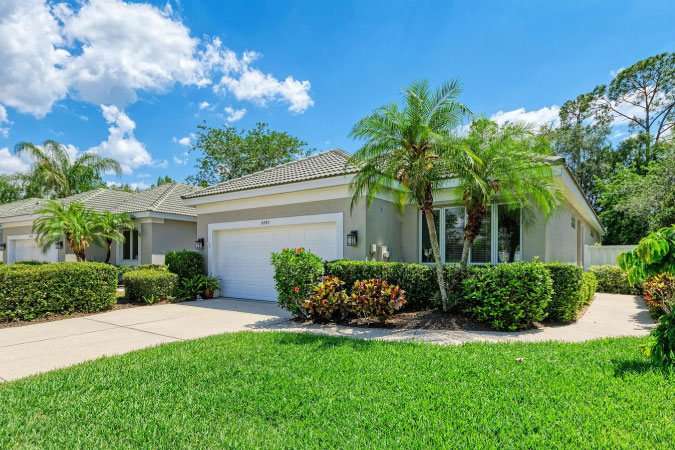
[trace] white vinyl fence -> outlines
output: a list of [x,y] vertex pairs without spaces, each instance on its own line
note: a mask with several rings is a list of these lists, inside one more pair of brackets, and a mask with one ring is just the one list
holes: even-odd
[[638,246],[636,245],[619,245],[597,246],[584,245],[584,269],[587,270],[590,266],[601,265],[611,265],[618,266],[617,257],[618,259],[619,254],[632,250]]

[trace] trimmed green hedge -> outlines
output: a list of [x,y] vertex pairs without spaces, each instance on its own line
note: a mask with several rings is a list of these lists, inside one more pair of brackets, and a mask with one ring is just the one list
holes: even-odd
[[548,263],[543,265],[548,271],[552,281],[553,292],[551,300],[546,309],[548,321],[567,323],[575,320],[584,303],[582,296],[582,283],[583,269],[579,266],[573,264],[557,263]]
[[181,251],[170,251],[165,254],[165,263],[168,267],[169,271],[178,275],[179,283],[187,279],[191,279],[198,275],[205,275],[204,263],[204,259],[201,253],[195,251],[183,250]]
[[589,270],[594,273],[597,279],[597,291],[607,293],[623,294],[636,295],[640,293],[639,288],[633,286],[629,283],[626,272],[617,266],[605,265],[598,266],[591,266]]
[[117,267],[119,277],[122,277],[126,273],[130,271],[141,270],[151,270],[168,271],[168,266],[164,265],[152,264],[142,264],[140,265],[123,265]]
[[29,260],[22,260],[18,261],[14,261],[16,262],[13,264],[30,265],[40,265],[49,264],[49,263],[45,261]]
[[553,292],[551,277],[548,272],[541,263],[535,262],[529,263],[520,262],[493,266],[484,266],[472,276],[463,280],[464,296],[467,302],[468,310],[474,318],[489,325],[498,330],[508,330],[513,331],[532,327],[534,322],[543,320],[546,316],[546,309],[551,300]]
[[168,299],[172,300],[174,297],[178,279],[176,274],[164,270],[142,269],[126,272],[123,276],[123,280],[125,288],[125,295],[128,300],[133,301],[141,301],[149,304]]
[[29,320],[55,313],[67,314],[74,312],[95,312],[111,308],[116,302],[117,271],[115,267],[107,264],[86,262],[64,262],[38,265],[13,264],[0,266],[0,321],[10,321]]
[[581,295],[583,304],[588,304],[592,301],[597,289],[597,278],[595,274],[591,272],[584,272],[582,276],[582,280]]

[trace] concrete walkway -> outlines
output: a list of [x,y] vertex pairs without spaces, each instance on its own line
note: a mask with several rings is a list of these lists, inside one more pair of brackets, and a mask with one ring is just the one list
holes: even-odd
[[348,337],[394,341],[422,341],[445,345],[477,341],[497,342],[502,341],[530,342],[552,340],[575,342],[607,337],[646,335],[655,326],[641,298],[622,295],[597,294],[596,298],[582,319],[571,325],[550,327],[513,333],[501,332],[469,331],[397,330],[358,328],[338,326],[303,325],[290,321],[288,313],[269,302],[251,301],[221,298],[212,300],[161,305],[125,309],[83,317],[11,328],[0,329],[0,382],[11,380],[71,365],[109,355],[119,354],[164,343],[236,331],[275,331],[306,332]]

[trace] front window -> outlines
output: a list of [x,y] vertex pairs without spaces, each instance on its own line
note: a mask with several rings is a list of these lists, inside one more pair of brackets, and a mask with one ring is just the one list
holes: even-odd
[[[422,262],[425,263],[435,262],[434,257],[430,239],[429,230],[425,214],[422,211]],[[436,233],[440,240],[440,210],[434,210],[433,213],[435,227]]]
[[[503,205],[490,205],[483,220],[478,236],[477,235],[469,251],[469,264],[492,264],[514,262],[522,259],[521,246],[521,215],[520,208]],[[448,264],[460,263],[464,244],[464,228],[466,224],[466,212],[464,206],[452,206],[434,210],[434,216],[441,254],[442,262]],[[425,218],[423,212],[420,217],[422,226],[420,259],[421,263],[433,263],[434,259]]]
[[127,230],[123,231],[124,240],[123,247],[123,254],[122,256],[124,260],[137,260],[138,258],[139,237],[138,230],[134,229],[135,230]]

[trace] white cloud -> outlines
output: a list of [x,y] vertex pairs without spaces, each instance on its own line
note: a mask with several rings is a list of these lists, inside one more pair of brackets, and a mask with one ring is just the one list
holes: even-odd
[[170,8],[161,9],[148,3],[134,3],[117,0],[94,0],[74,2],[72,8],[66,4],[42,0],[3,0],[0,4],[0,73],[0,103],[41,118],[50,111],[54,103],[69,95],[89,103],[115,105],[121,110],[127,105],[136,101],[139,92],[165,92],[176,84],[204,86],[212,83],[212,78],[221,78],[215,89],[219,92],[232,92],[238,99],[252,101],[260,105],[273,101],[287,102],[292,112],[303,112],[314,103],[309,95],[310,83],[288,76],[282,81],[250,65],[260,56],[254,52],[245,52],[240,56],[224,46],[218,38],[195,38]]
[[65,96],[68,90],[68,82],[64,66],[71,58],[70,53],[62,47],[65,43],[58,21],[44,0],[3,0],[0,4],[0,76],[0,103],[17,109],[22,112],[42,117],[50,110],[53,103]]
[[107,122],[111,125],[108,129],[109,135],[107,140],[88,150],[103,157],[111,157],[119,161],[122,167],[124,173],[130,173],[135,169],[141,166],[155,164],[150,154],[146,149],[144,145],[136,139],[133,132],[136,125],[125,113],[121,111],[115,106],[111,106],[101,105],[103,115]]
[[525,122],[534,125],[538,127],[542,125],[549,124],[557,125],[559,122],[558,114],[560,109],[556,104],[550,107],[543,107],[539,110],[527,111],[523,108],[519,108],[511,111],[499,111],[491,116],[490,115],[490,120],[494,121],[500,125],[509,122],[515,123],[520,122]]
[[135,176],[138,178],[147,178],[151,177],[151,174],[149,173],[139,173]]
[[209,108],[211,106],[209,102],[205,101],[204,101],[199,104],[199,109],[201,110]]
[[610,71],[610,75],[613,79],[614,78],[622,71],[625,70],[625,67],[620,67],[620,68],[616,70],[612,70]]
[[166,169],[168,166],[168,160],[164,159],[165,160],[154,160],[149,164],[153,167],[162,169]]
[[12,123],[9,121],[7,112],[6,108],[2,105],[0,105],[0,135],[4,137],[8,137],[9,132],[9,128],[6,126]]
[[191,137],[189,136],[185,136],[185,137],[178,139],[180,138],[173,137],[172,140],[174,142],[184,146],[189,146],[191,141]]
[[187,161],[186,159],[182,159],[174,155],[173,158],[174,163],[179,165],[183,165],[187,163]]
[[227,122],[234,122],[239,120],[244,117],[246,113],[246,109],[234,109],[230,107],[225,107],[225,111],[227,114],[227,119],[226,117]]
[[0,164],[0,174],[11,174],[23,172],[27,172],[31,168],[31,163],[26,157],[14,155],[15,154],[10,153],[9,149],[5,147],[6,148],[0,148],[0,161],[2,161],[2,164]]

